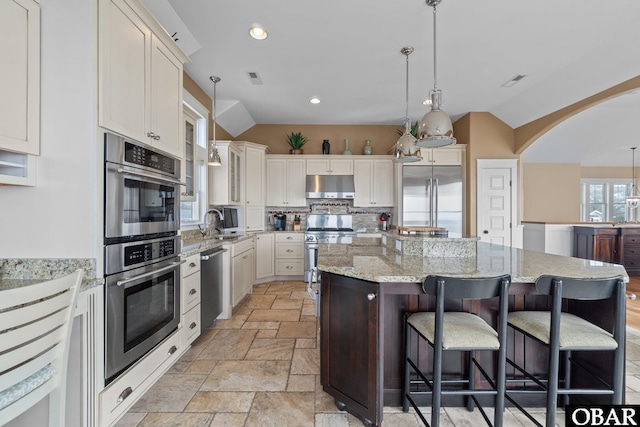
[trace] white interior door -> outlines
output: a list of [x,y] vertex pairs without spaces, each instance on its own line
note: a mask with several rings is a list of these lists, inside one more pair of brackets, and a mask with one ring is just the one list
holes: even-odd
[[508,160],[478,160],[477,177],[477,230],[481,240],[489,243],[506,246],[512,246],[512,232],[517,210],[517,198],[514,190],[518,188],[516,183],[517,171],[517,160],[506,159]]

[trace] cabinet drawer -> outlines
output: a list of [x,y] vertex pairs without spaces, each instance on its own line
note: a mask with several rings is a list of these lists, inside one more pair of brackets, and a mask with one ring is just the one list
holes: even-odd
[[278,242],[304,242],[304,233],[276,233],[275,236],[275,241]]
[[626,232],[623,236],[625,245],[630,244],[640,245],[640,235],[636,234],[626,234]]
[[186,258],[186,262],[181,265],[181,275],[183,278],[187,276],[200,270],[201,267],[200,262],[200,253],[193,255]]
[[101,392],[99,396],[99,408],[102,420],[102,425],[111,425],[118,417],[129,409],[153,384],[160,376],[178,357],[181,353],[181,330],[179,330],[139,361]]
[[304,274],[304,260],[288,259],[284,259],[282,260],[276,260],[275,267],[275,275],[300,275]]
[[184,348],[191,344],[201,333],[201,327],[200,323],[201,319],[201,305],[199,304],[193,308],[186,313],[183,317],[182,336],[182,344]]
[[251,238],[240,242],[234,243],[232,247],[232,257],[234,257],[252,248],[253,248],[253,238]]
[[183,314],[187,312],[200,303],[201,283],[200,281],[201,277],[199,273],[193,274],[183,278],[181,286],[182,286],[182,290],[181,311]]
[[300,243],[276,243],[276,258],[303,258],[304,254],[304,245]]

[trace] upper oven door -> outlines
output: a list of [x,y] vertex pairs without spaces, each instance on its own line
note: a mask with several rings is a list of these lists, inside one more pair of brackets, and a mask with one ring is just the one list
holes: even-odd
[[179,231],[179,218],[181,185],[179,181],[165,176],[126,166],[107,162],[105,166],[105,239],[107,243],[115,239],[136,236]]

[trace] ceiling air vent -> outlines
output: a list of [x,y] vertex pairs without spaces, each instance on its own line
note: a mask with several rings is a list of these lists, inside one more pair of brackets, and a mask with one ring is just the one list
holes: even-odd
[[247,72],[247,74],[251,83],[255,85],[262,85],[263,83],[257,72]]
[[515,76],[506,82],[501,85],[501,87],[509,87],[513,86],[527,76],[525,75],[517,75]]

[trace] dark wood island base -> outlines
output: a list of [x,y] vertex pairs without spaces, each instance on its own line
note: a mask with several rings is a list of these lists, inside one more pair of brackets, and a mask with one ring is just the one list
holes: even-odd
[[[337,407],[359,417],[365,425],[381,425],[383,416],[383,406],[401,406],[403,366],[403,320],[406,312],[429,311],[435,306],[434,301],[422,293],[421,283],[391,282],[374,282],[323,272],[321,286],[321,382],[325,392],[333,396]],[[508,356],[526,366],[530,372],[545,373],[547,368],[546,353],[529,341],[524,345],[524,338],[513,334],[508,337]],[[509,310],[547,309],[547,297],[535,294],[534,283],[513,283],[510,288]],[[612,320],[605,315],[610,311],[605,303],[594,310],[593,305],[582,307],[568,307],[572,311],[611,331]],[[493,301],[475,302],[450,309],[468,311],[478,314],[490,324],[495,325],[497,308]],[[453,356],[444,360],[443,373],[450,375],[466,375],[467,363],[463,358]],[[609,355],[602,353],[595,359],[585,359],[583,363],[601,367],[600,374],[605,379],[611,376]],[[545,406],[544,395],[527,403],[531,406]],[[464,400],[454,401],[444,399],[445,406],[465,406]],[[425,400],[425,407],[431,403]],[[490,376],[494,373],[490,367]]]

